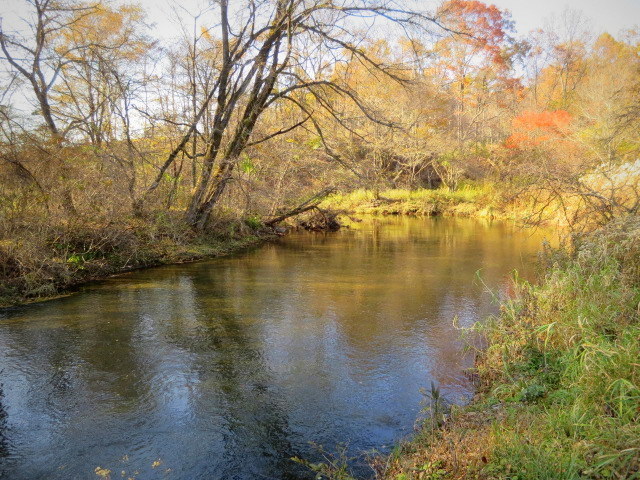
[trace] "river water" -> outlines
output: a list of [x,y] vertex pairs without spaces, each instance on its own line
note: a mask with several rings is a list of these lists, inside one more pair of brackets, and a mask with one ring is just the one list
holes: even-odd
[[509,274],[514,268],[531,277],[542,236],[504,224],[462,219],[392,218],[365,220],[355,228],[331,234],[293,234],[276,243],[228,258],[138,271],[85,287],[74,296],[0,312],[0,477],[10,479],[212,479],[307,479],[309,472],[289,459],[295,455],[315,462],[321,457],[320,448],[332,453],[344,446],[358,475],[368,476],[362,452],[386,452],[399,440],[412,432],[432,381],[448,401],[462,403],[471,396],[471,387],[463,372],[473,360],[465,354],[453,322],[466,327],[498,309],[487,287],[499,295],[509,289]]

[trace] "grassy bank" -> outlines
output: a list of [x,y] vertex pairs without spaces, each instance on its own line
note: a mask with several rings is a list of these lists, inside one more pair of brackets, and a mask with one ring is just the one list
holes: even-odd
[[35,223],[13,232],[0,241],[0,307],[42,300],[67,293],[83,283],[136,269],[174,263],[181,263],[230,254],[272,238],[271,234],[261,233],[247,222],[223,222],[205,233],[197,234],[179,219],[163,218],[131,219],[114,223],[92,223],[82,219],[75,222],[51,226],[41,223]]
[[444,417],[436,407],[435,414],[414,439],[399,446],[381,469],[383,478],[398,480],[479,478],[520,480],[533,479],[640,479],[640,218],[631,217],[614,223],[576,241],[570,251],[548,252],[547,275],[538,285],[518,284],[515,296],[501,307],[501,315],[476,326],[471,334],[484,336],[486,347],[478,352],[477,371],[480,392],[470,406],[454,409]]
[[328,197],[321,206],[328,209],[343,211],[350,214],[383,215],[393,214],[434,216],[435,215],[452,215],[485,217],[506,216],[506,206],[492,184],[488,183],[470,183],[462,186],[455,191],[451,191],[447,188],[410,190],[406,189],[390,189],[382,191],[376,196],[373,191],[360,189],[347,193],[337,193]]

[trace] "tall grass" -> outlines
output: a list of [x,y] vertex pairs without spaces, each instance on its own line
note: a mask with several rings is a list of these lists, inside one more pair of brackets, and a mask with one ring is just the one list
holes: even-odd
[[640,478],[640,249],[640,219],[633,217],[612,223],[602,230],[577,241],[572,255],[552,251],[548,256],[549,272],[541,286],[520,285],[517,297],[504,305],[501,317],[479,327],[487,337],[489,347],[484,351],[479,372],[489,387],[487,401],[518,405],[514,412],[495,430],[496,442],[495,461],[486,469],[501,478],[509,478],[509,471],[519,472],[519,478]]

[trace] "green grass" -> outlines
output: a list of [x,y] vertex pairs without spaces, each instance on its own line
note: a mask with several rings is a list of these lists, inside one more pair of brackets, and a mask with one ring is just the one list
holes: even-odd
[[401,454],[387,471],[387,478],[398,478],[399,473],[414,479],[410,471],[426,459],[445,463],[448,478],[535,479],[640,479],[640,218],[633,217],[614,222],[603,229],[577,240],[572,251],[547,251],[547,276],[537,285],[520,283],[513,298],[502,305],[500,316],[477,325],[471,333],[485,336],[487,347],[479,352],[478,373],[482,386],[480,395],[472,405],[453,414],[446,429],[417,437],[405,457]]
[[496,197],[492,184],[468,183],[453,191],[446,188],[409,190],[405,189],[390,189],[379,192],[379,199],[375,198],[374,192],[370,190],[360,189],[345,193],[337,193],[330,196],[323,202],[322,207],[357,214],[404,214],[427,215],[450,214],[473,214],[483,211],[487,211],[492,208]]

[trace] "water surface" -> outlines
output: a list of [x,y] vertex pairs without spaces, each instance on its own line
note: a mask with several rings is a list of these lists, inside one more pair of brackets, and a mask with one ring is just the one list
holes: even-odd
[[472,390],[463,372],[471,360],[464,355],[453,320],[464,327],[497,310],[483,283],[498,292],[507,288],[513,268],[530,276],[542,236],[506,225],[459,219],[388,218],[363,222],[357,229],[330,234],[297,234],[242,255],[186,265],[169,266],[127,274],[88,287],[70,297],[0,313],[0,477],[14,479],[95,479],[109,470],[111,478],[164,479],[294,479],[308,476],[290,458],[296,455],[314,461],[320,458],[316,444],[334,452],[337,444],[347,444],[350,454],[375,449],[383,452],[412,431],[425,396],[420,392],[434,382],[450,402],[464,402]]

